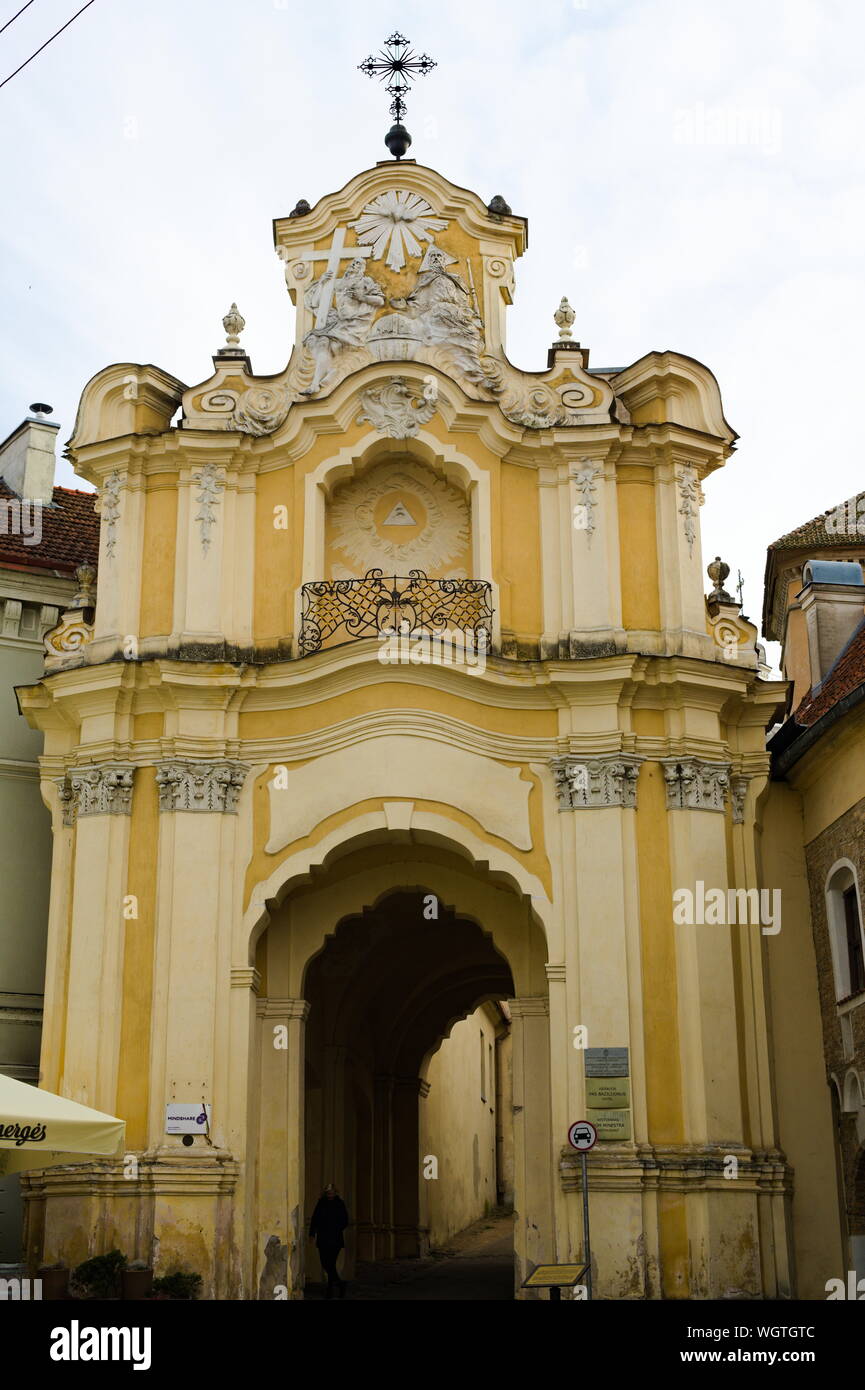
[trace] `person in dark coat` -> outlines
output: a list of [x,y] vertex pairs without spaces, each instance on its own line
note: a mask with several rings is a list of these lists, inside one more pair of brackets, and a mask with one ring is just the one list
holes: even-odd
[[327,1279],[327,1298],[332,1298],[334,1285],[338,1288],[339,1296],[344,1297],[346,1284],[339,1276],[336,1267],[340,1252],[344,1246],[343,1233],[349,1221],[347,1209],[333,1184],[328,1184],[315,1207],[310,1225],[310,1237],[316,1241],[322,1267]]

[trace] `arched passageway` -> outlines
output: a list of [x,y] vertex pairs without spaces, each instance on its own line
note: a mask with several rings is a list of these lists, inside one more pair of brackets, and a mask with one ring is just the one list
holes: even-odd
[[[344,1194],[353,1218],[346,1260],[409,1257],[427,1253],[428,1229],[424,1198],[428,1182],[448,1183],[454,1176],[444,1167],[438,1172],[439,1155],[420,1151],[430,1058],[457,1021],[474,1012],[480,1003],[514,997],[511,970],[486,933],[427,893],[398,890],[359,914],[344,919],[308,970],[305,994],[310,1006],[306,1045],[306,1210],[311,1210],[326,1181],[334,1181]],[[466,1136],[475,1151],[490,1144],[484,1120],[495,1113],[495,1064],[484,1035],[480,1039],[479,1092],[486,1092],[474,1133]],[[454,1111],[452,1123],[466,1122],[466,1117]]]
[[[387,843],[348,846],[268,903],[269,923],[257,942],[256,968],[261,977],[257,1108],[256,1237],[260,1249],[283,1227],[288,1234],[287,1281],[293,1297],[319,1275],[318,1262],[306,1236],[312,1211],[325,1183],[335,1182],[350,1210],[343,1271],[351,1277],[358,1262],[416,1258],[428,1252],[431,1226],[455,1233],[456,1183],[474,1184],[474,1213],[493,1208],[501,1191],[501,1155],[507,1149],[514,1204],[516,1269],[523,1269],[528,1253],[536,1261],[554,1241],[550,1147],[550,1069],[546,939],[531,899],[484,865],[472,864],[463,848],[394,838]],[[459,1103],[462,1074],[451,1088],[440,1065],[466,1019],[472,1020],[472,1074],[481,1077],[473,1113]],[[468,1141],[468,1161],[457,1160],[447,1142],[449,1125]],[[281,1019],[288,1042],[285,1053],[273,1049]],[[508,1041],[507,1095],[498,1043]]]

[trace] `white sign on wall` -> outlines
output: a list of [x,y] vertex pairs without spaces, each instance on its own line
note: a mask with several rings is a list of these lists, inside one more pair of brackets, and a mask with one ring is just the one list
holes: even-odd
[[209,1132],[211,1105],[199,1103],[197,1104],[167,1104],[166,1109],[166,1134],[200,1134]]

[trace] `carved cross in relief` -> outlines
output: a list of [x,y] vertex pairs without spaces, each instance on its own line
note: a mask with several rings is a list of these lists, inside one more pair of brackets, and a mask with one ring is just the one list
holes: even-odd
[[345,247],[345,228],[339,226],[334,232],[330,248],[324,248],[301,254],[297,259],[307,262],[326,261],[326,273],[330,272],[330,279],[321,285],[315,323],[315,327],[320,329],[325,327],[328,313],[331,309],[335,277],[340,267],[340,261],[347,258],[359,259],[373,255],[373,248],[359,246]]

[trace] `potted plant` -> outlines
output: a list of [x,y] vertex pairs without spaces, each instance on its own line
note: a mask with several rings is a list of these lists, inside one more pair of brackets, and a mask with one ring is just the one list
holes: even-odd
[[71,1283],[73,1295],[84,1299],[103,1300],[120,1298],[120,1274],[126,1263],[126,1257],[118,1250],[113,1250],[103,1255],[94,1257],[77,1266],[72,1272]]
[[64,1300],[69,1298],[69,1269],[59,1262],[51,1264],[47,1263],[39,1266],[36,1277],[41,1281],[42,1300]]
[[144,1260],[137,1260],[131,1262],[121,1270],[121,1287],[122,1299],[126,1301],[146,1299],[150,1295],[153,1285],[153,1269]]

